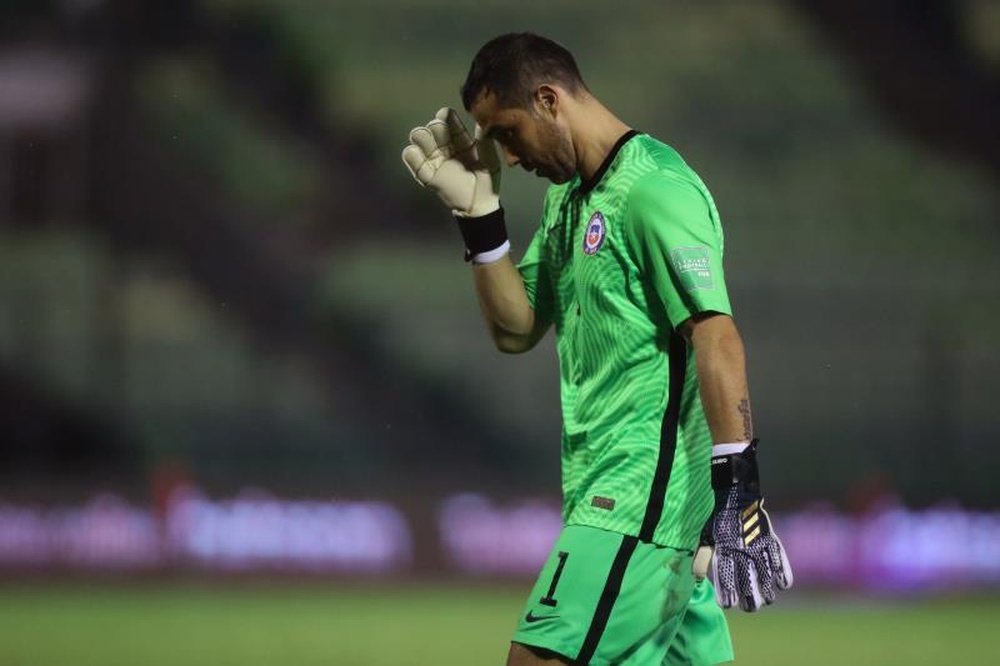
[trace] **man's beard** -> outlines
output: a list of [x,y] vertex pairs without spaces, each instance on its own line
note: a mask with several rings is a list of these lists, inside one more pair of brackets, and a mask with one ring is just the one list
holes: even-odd
[[576,174],[575,156],[568,132],[553,122],[548,124],[543,154],[549,157],[545,164],[537,165],[535,172],[556,184],[561,184],[569,181]]

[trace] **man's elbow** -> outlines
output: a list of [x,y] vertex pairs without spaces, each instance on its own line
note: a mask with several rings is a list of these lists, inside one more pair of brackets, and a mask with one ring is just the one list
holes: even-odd
[[540,337],[539,333],[545,330],[539,331],[540,320],[535,317],[534,309],[529,308],[518,317],[502,322],[494,320],[489,327],[491,336],[497,349],[501,352],[507,354],[518,354],[528,351],[534,347]]
[[519,354],[529,351],[534,345],[531,335],[517,335],[495,328],[492,330],[492,339],[498,351],[505,354]]

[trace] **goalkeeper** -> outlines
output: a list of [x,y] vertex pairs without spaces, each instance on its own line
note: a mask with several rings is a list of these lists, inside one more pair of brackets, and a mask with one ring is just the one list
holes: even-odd
[[[702,181],[672,148],[627,126],[589,92],[570,53],[556,43],[532,34],[507,34],[488,42],[477,54],[462,89],[463,104],[478,122],[473,138],[455,110],[444,108],[425,126],[413,129],[402,159],[418,182],[436,193],[453,212],[463,236],[483,314],[498,349],[514,354],[529,350],[554,326],[561,377],[563,513],[564,527],[533,588],[513,638],[507,664],[716,664],[734,658],[722,607],[755,611],[793,583],[789,562],[762,506],[742,343],[733,320],[722,268],[723,234],[715,203]],[[541,223],[517,267],[512,261],[499,198],[500,164],[494,139],[509,166],[518,165],[550,180]],[[715,585],[705,578],[710,567]]]

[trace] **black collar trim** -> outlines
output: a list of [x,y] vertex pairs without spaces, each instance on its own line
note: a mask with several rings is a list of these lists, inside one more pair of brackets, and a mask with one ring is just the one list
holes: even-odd
[[612,164],[621,148],[631,139],[642,133],[633,129],[631,129],[619,138],[597,170],[590,179],[582,180],[578,190],[579,194],[586,195],[596,187]]

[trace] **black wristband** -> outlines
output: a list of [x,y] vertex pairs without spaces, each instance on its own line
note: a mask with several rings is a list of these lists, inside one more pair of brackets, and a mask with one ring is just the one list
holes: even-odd
[[457,223],[465,244],[465,261],[471,261],[476,255],[496,249],[503,245],[508,239],[503,208],[501,207],[495,211],[486,215],[472,218],[455,216]]
[[727,489],[735,485],[739,485],[755,492],[759,490],[759,475],[756,455],[758,440],[754,439],[747,448],[741,452],[713,458],[711,467],[712,479],[712,485],[715,490],[722,490]]

